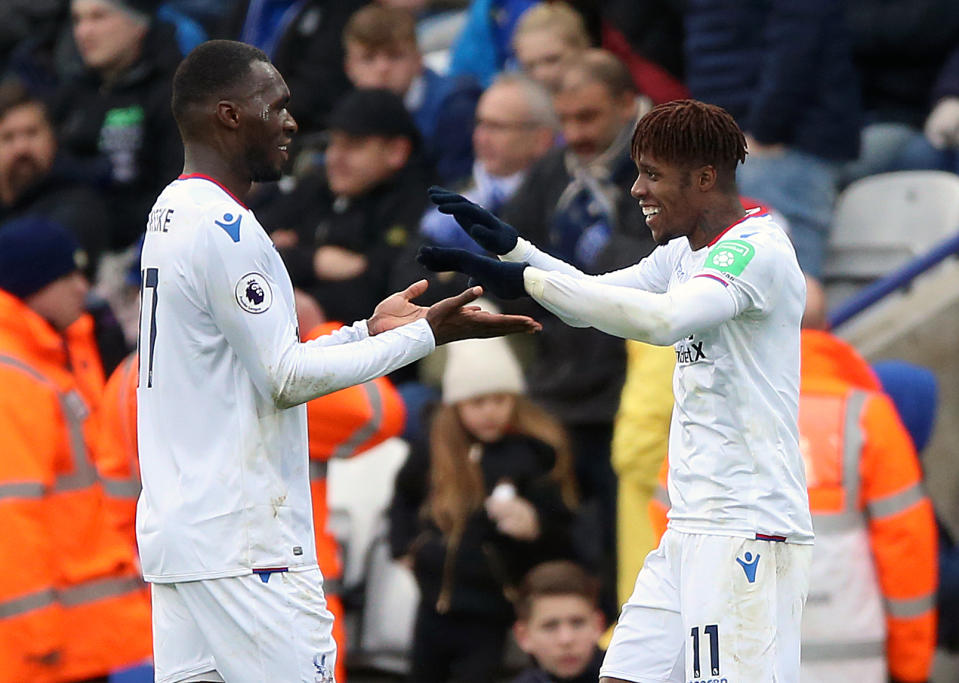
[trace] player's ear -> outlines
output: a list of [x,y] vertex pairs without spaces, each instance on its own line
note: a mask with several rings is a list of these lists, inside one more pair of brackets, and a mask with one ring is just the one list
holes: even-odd
[[235,130],[239,125],[239,117],[240,113],[238,104],[230,100],[220,100],[216,106],[216,114],[218,122],[227,127]]
[[718,174],[715,167],[711,165],[706,165],[699,168],[694,171],[694,179],[698,189],[705,192],[710,190],[717,184]]

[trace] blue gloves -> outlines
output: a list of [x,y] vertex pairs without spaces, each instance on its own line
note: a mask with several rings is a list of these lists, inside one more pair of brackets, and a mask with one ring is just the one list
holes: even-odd
[[489,292],[502,299],[514,299],[527,295],[524,283],[523,272],[528,265],[524,262],[520,263],[504,262],[460,249],[424,246],[420,248],[416,258],[418,262],[431,271],[438,272],[457,271],[470,276],[470,286],[480,284]]
[[431,186],[428,191],[429,197],[441,213],[451,215],[464,230],[475,242],[488,251],[500,255],[508,253],[516,246],[518,235],[516,229],[500,220],[486,209],[470,201],[461,195],[437,186]]

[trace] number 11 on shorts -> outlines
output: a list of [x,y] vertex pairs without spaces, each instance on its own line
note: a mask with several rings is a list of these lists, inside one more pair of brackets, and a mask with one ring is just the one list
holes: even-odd
[[[711,624],[704,627],[703,632],[709,639],[710,668],[712,677],[720,675],[719,660],[719,645],[718,624]],[[691,628],[692,648],[692,655],[693,675],[696,679],[701,677],[700,650],[700,628],[697,626]]]

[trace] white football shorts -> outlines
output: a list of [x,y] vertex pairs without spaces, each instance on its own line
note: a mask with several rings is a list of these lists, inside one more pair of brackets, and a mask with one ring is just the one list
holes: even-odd
[[235,577],[152,585],[155,683],[185,683],[189,681],[227,681],[231,683],[261,683],[265,681],[281,681],[293,683],[332,683],[337,648],[332,636],[333,615],[327,610],[320,571],[316,568],[304,571],[278,571]]
[[683,533],[667,529],[658,548],[647,556],[632,593],[622,610],[599,675],[639,683],[799,683],[801,615],[808,589],[812,546],[728,536]]

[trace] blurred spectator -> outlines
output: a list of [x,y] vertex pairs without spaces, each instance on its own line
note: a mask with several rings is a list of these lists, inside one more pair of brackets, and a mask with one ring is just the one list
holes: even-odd
[[[547,153],[531,170],[502,211],[502,218],[516,227],[522,236],[589,273],[604,272],[635,263],[655,247],[638,203],[628,193],[637,172],[629,154],[629,142],[637,114],[636,95],[630,74],[622,63],[606,51],[590,50],[568,67],[553,101],[566,144]],[[545,329],[536,339],[537,348],[527,374],[531,397],[560,419],[570,435],[583,502],[583,558],[602,578],[606,592],[602,606],[610,617],[617,613],[613,591],[614,576],[616,481],[609,461],[613,419],[618,406],[625,373],[625,342],[590,328],[572,328],[536,306],[534,313]]]
[[538,3],[524,12],[518,20],[512,38],[512,44],[519,67],[532,78],[538,81],[551,91],[558,89],[566,66],[577,60],[590,45],[589,37],[582,16],[564,2]]
[[512,48],[512,36],[517,22],[525,11],[537,4],[537,0],[470,0],[466,22],[453,45],[449,69],[450,75],[468,75],[477,79],[486,88],[498,73],[506,68],[513,57]]
[[524,398],[521,370],[504,339],[451,343],[443,378],[443,402],[432,420],[428,445],[416,445],[397,476],[395,495],[390,509],[392,554],[410,563],[421,593],[414,632],[410,680],[421,683],[455,680],[465,683],[489,683],[498,671],[513,612],[509,600],[525,573],[538,562],[571,557],[570,524],[575,491],[564,438],[558,423]]
[[113,217],[109,242],[111,249],[120,249],[133,243],[144,230],[148,211],[160,190],[180,172],[183,160],[170,105],[172,75],[181,58],[171,25],[154,20],[151,0],[71,0],[74,39],[86,70],[81,77],[63,84],[51,111],[62,149],[83,163],[85,178],[103,181]]
[[[959,112],[950,114],[951,106],[947,103],[950,96],[959,102],[959,4],[948,0],[919,0],[907,3],[892,3],[879,0],[847,0],[854,56],[861,83],[865,116],[860,157],[844,168],[843,181],[847,183],[870,174],[900,170],[941,168],[955,171],[959,167],[949,163],[949,150],[959,146],[959,139],[950,140],[946,130],[959,128]],[[935,92],[940,76],[956,81],[946,92]],[[940,98],[946,98],[932,116],[930,111]],[[956,64],[949,66],[948,61],[953,51],[957,56]],[[922,133],[925,125],[928,137]]]
[[93,322],[83,311],[88,284],[78,269],[78,244],[65,228],[44,218],[26,217],[8,224],[0,233],[0,432],[3,436],[2,488],[7,494],[0,501],[4,570],[9,578],[0,590],[0,680],[38,682],[103,680],[110,671],[145,661],[151,654],[150,612],[147,591],[139,576],[132,546],[105,514],[103,490],[94,469],[91,416],[100,400],[104,377],[93,336]]
[[533,568],[524,579],[515,602],[517,618],[513,631],[519,647],[533,659],[533,664],[520,673],[512,683],[596,683],[604,653],[596,646],[604,627],[604,617],[598,606],[599,584],[579,566],[571,562],[559,560],[541,564]]
[[[510,199],[524,179],[530,167],[552,148],[557,133],[558,123],[549,95],[540,85],[522,76],[514,74],[503,74],[484,93],[479,103],[473,135],[473,143],[477,157],[469,185],[464,189],[464,194],[495,213]],[[475,245],[458,225],[453,217],[431,209],[424,219],[423,232],[438,244],[476,249]]]
[[346,74],[357,88],[385,88],[402,97],[423,138],[426,157],[434,166],[440,179],[448,184],[461,181],[469,176],[473,160],[471,137],[474,113],[481,89],[475,80],[469,77],[442,76],[424,65],[416,40],[414,19],[408,11],[373,3],[361,9],[350,18],[343,35]]
[[283,74],[291,92],[290,110],[297,120],[301,136],[323,130],[326,126],[326,119],[335,104],[351,87],[343,69],[342,31],[352,13],[366,4],[368,0],[242,0],[234,4],[228,21],[218,36],[242,41],[264,50],[278,70]]
[[[932,435],[939,401],[937,378],[930,369],[900,360],[884,360],[873,363],[873,368],[880,380],[884,390],[891,397],[916,448],[921,456]],[[939,580],[937,593],[938,629],[938,645],[951,654],[959,653],[959,548],[949,527],[937,515]]]
[[44,103],[32,96],[14,80],[0,83],[0,222],[31,214],[44,215],[68,227],[86,252],[88,261],[84,271],[88,278],[95,274],[100,253],[107,247],[109,216],[105,202],[93,188],[74,179],[63,159],[57,157],[57,143]]
[[654,104],[690,97],[684,81],[683,36],[683,2],[679,0],[606,0],[602,7],[602,46],[615,54],[627,64],[638,89],[649,97]]
[[[477,110],[476,124],[473,131],[473,143],[476,154],[472,176],[463,190],[464,195],[495,213],[510,199],[523,180],[530,166],[552,148],[557,128],[557,122],[549,95],[542,86],[522,75],[509,73],[499,76],[481,97]],[[466,280],[453,274],[427,273],[414,259],[415,253],[422,244],[459,247],[479,252],[483,251],[449,215],[443,214],[431,206],[424,215],[420,224],[420,240],[413,242],[397,263],[392,286],[401,288],[422,277],[426,277],[431,283],[424,300],[435,301],[463,290]]]
[[[894,406],[865,360],[848,344],[825,331],[825,299],[819,283],[807,278],[807,305],[803,320],[799,422],[800,437],[816,537],[808,596],[802,618],[802,682],[807,683],[920,683],[929,680],[936,639],[937,532],[931,502],[923,491],[922,477],[914,445]],[[657,502],[651,507],[658,532],[665,530],[667,499],[664,468]]]
[[935,592],[937,575],[936,528],[932,504],[923,491],[921,471],[914,446],[892,403],[866,362],[851,346],[824,331],[825,308],[822,288],[810,280],[803,326],[800,413],[800,432],[816,536],[809,592],[803,616],[803,679],[816,683],[843,683],[853,679],[861,683],[920,682],[929,680],[936,640]]
[[416,127],[398,96],[386,90],[355,90],[344,97],[331,114],[325,170],[301,176],[291,194],[282,195],[257,211],[264,225],[273,226],[272,238],[284,257],[295,284],[316,297],[329,319],[340,321],[361,319],[389,293],[390,274],[400,252],[414,234],[427,201],[428,176],[419,157],[420,142]]
[[740,192],[774,207],[787,217],[801,268],[812,276],[819,276],[836,195],[840,163],[857,157],[860,105],[843,2],[816,0],[798,3],[791,0],[745,3],[735,0],[691,0],[686,3],[685,29],[686,79],[692,97],[727,108],[747,135],[749,156],[737,175]]

